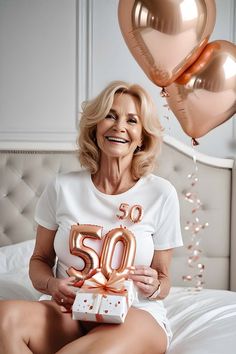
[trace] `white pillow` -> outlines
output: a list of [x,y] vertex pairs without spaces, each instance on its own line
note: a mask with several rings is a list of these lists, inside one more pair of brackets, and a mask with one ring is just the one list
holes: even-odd
[[15,299],[28,300],[38,300],[42,294],[35,289],[32,284],[28,274],[28,266],[27,268],[23,268],[15,271],[3,274],[0,274],[0,300],[11,300]]
[[33,252],[35,242],[34,238],[33,240],[29,240],[19,243],[7,246],[1,247],[0,248],[0,274],[3,273],[8,273],[23,268],[28,267],[30,258]]
[[29,261],[34,249],[35,240],[28,240],[23,242],[7,246],[0,247],[0,300],[13,299],[37,300],[41,294],[34,288],[29,277],[28,270],[29,272]]

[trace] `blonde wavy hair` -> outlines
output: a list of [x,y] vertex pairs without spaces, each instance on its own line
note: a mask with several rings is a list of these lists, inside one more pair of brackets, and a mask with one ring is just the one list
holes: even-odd
[[129,84],[123,81],[114,81],[109,84],[98,96],[91,100],[82,103],[82,111],[79,126],[79,134],[77,139],[79,158],[81,165],[88,169],[91,174],[95,174],[99,169],[100,165],[100,150],[96,143],[96,128],[98,123],[106,117],[112,107],[115,95],[122,93],[128,94],[134,97],[138,100],[140,111],[140,116],[142,124],[142,147],[140,151],[134,153],[131,168],[132,175],[135,180],[153,171],[157,157],[160,151],[162,140],[162,128],[159,121],[154,103],[152,99],[146,91],[140,86],[136,84]]

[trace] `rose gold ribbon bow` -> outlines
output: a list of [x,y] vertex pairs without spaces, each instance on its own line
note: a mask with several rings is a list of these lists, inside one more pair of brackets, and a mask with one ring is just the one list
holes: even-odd
[[114,270],[108,280],[99,268],[96,273],[90,278],[85,280],[85,281],[82,287],[82,290],[87,290],[97,292],[104,294],[108,293],[119,294],[124,294],[128,291],[125,288],[124,283],[125,277],[123,276],[117,275],[116,271]]

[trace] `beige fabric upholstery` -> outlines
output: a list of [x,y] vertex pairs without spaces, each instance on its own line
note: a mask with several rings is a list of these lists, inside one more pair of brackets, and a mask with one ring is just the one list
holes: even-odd
[[[75,152],[59,152],[41,151],[37,152],[23,151],[0,151],[0,246],[7,245],[34,238],[36,226],[33,219],[35,205],[46,183],[57,173],[81,169]],[[235,249],[236,241],[230,239],[231,205],[231,179],[232,173],[231,169],[214,167],[198,163],[199,174],[198,194],[203,204],[203,210],[198,214],[202,222],[209,222],[209,227],[201,233],[201,243],[200,247],[202,250],[201,261],[205,266],[204,276],[206,288],[230,289],[230,273],[231,275],[231,283],[236,291],[236,285],[233,276],[236,265],[235,260],[230,253],[230,240]],[[190,234],[183,229],[187,221],[191,219],[191,206],[184,200],[183,193],[189,189],[189,181],[187,175],[193,171],[194,167],[192,158],[175,149],[167,144],[164,144],[163,152],[156,173],[170,180],[175,186],[178,192],[181,206],[181,220],[184,240],[186,247],[190,242]],[[182,276],[188,274],[189,270],[187,263],[187,252],[185,247],[175,250],[172,271],[172,284],[177,285],[189,285],[182,281]],[[230,271],[230,260],[231,262],[231,274]]]
[[32,152],[2,151],[0,155],[0,244],[1,246],[26,240],[31,239],[35,237],[34,211],[36,203],[45,186],[56,173],[77,170],[81,167],[74,152]]

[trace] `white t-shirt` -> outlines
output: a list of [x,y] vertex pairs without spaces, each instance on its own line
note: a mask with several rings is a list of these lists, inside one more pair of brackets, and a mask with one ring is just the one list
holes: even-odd
[[[58,175],[47,187],[42,194],[37,204],[35,218],[36,222],[46,228],[57,231],[54,243],[55,252],[58,258],[57,269],[57,277],[67,277],[66,270],[72,266],[79,270],[85,266],[82,259],[70,253],[69,244],[70,226],[78,224],[102,225],[104,235],[112,229],[122,226],[126,227],[134,234],[136,241],[136,253],[134,265],[151,265],[154,250],[163,250],[183,246],[180,226],[179,205],[177,194],[175,189],[170,182],[160,177],[151,174],[142,178],[131,188],[126,192],[116,195],[108,195],[100,192],[94,185],[88,171],[82,171]],[[133,306],[145,309],[153,315],[158,321],[162,321],[167,325],[167,320],[165,316],[165,310],[161,301],[153,302],[140,297]],[[116,216],[122,214],[119,208],[122,203],[127,203],[131,209],[135,204],[143,207],[143,217],[140,223],[134,223],[128,218],[121,220]],[[102,240],[85,239],[84,244],[92,247],[99,255],[102,245]],[[115,252],[113,264],[115,269],[117,264],[120,250],[118,245]]]

